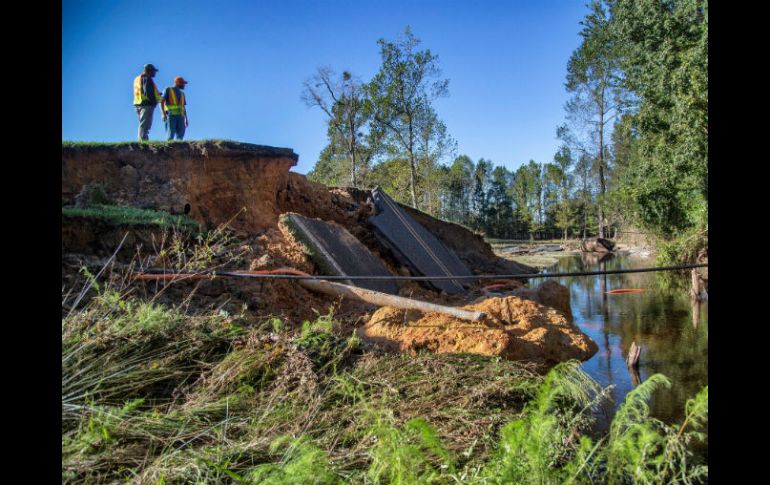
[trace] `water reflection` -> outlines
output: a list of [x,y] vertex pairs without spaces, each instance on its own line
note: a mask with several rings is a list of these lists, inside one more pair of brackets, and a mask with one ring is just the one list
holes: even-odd
[[[708,383],[708,301],[692,303],[688,292],[689,272],[673,277],[684,281],[673,285],[671,275],[661,279],[656,273],[639,273],[557,278],[558,282],[570,288],[572,311],[577,325],[598,344],[600,351],[582,365],[602,386],[614,385],[612,396],[614,402],[607,405],[606,418],[610,418],[627,393],[651,374],[662,373],[672,381],[670,389],[661,389],[654,395],[650,403],[652,415],[668,423],[682,421],[685,402]],[[653,266],[652,260],[622,256],[583,254],[563,258],[554,266],[544,271],[552,273],[624,269]],[[625,358],[633,340],[642,348],[637,372],[626,367]],[[606,294],[611,290],[624,288],[645,288],[643,293]],[[540,284],[545,280],[531,280],[533,287]]]

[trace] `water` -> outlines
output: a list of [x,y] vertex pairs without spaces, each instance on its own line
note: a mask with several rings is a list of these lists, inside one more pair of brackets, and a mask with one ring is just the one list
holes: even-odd
[[[703,302],[695,309],[689,297],[690,274],[688,270],[679,276],[670,273],[668,285],[658,273],[641,273],[555,278],[559,283],[570,288],[572,310],[575,324],[598,344],[599,350],[593,357],[583,363],[583,369],[604,387],[611,385],[613,402],[607,403],[599,422],[599,428],[605,429],[614,412],[637,383],[656,373],[664,374],[673,383],[669,389],[659,389],[650,400],[651,415],[669,424],[681,422],[684,416],[684,406],[687,399],[693,396],[708,383],[708,302]],[[558,263],[543,272],[550,273],[626,269],[654,266],[654,260],[622,256],[616,256],[601,262],[592,254],[583,254],[561,258]],[[637,377],[627,367],[624,360],[633,341],[642,346]],[[644,288],[645,292],[608,295],[606,291],[623,288]],[[530,280],[533,287],[541,284],[545,279]]]

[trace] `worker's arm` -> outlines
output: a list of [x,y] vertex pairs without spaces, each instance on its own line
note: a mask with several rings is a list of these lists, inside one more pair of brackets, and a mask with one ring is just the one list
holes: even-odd
[[166,106],[166,101],[168,93],[168,87],[164,92],[162,96],[161,103],[161,107],[162,121],[166,121],[167,118],[165,104]]

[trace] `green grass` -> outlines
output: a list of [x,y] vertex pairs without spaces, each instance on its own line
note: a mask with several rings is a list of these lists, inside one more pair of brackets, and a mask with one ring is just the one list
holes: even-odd
[[[132,282],[124,275],[111,275],[101,282],[89,275],[95,295],[82,305],[63,299],[62,338],[62,483],[136,483],[399,484],[704,483],[709,469],[693,451],[694,444],[707,443],[708,387],[687,402],[683,422],[670,425],[651,418],[648,403],[656,388],[669,385],[667,378],[655,374],[626,396],[607,434],[598,439],[589,437],[596,406],[610,395],[610,388],[602,389],[573,361],[560,364],[544,375],[540,367],[490,356],[441,354],[396,355],[365,347],[355,333],[345,335],[331,312],[310,322],[282,322],[273,317],[257,322],[221,311],[190,313],[182,301],[176,306],[158,304],[152,285]],[[160,292],[178,283],[170,282]]]
[[110,205],[96,205],[86,208],[62,207],[62,218],[86,218],[99,220],[108,224],[121,226],[130,225],[141,225],[158,226],[163,228],[176,227],[193,231],[198,230],[198,223],[184,215],[173,215],[162,211]]
[[226,139],[204,139],[202,140],[186,140],[182,141],[176,140],[171,141],[159,140],[152,140],[143,142],[133,141],[111,142],[83,141],[68,141],[62,140],[62,148],[100,148],[109,147],[116,148],[134,146],[141,146],[145,145],[153,147],[165,147],[174,144],[197,144],[229,142],[230,143],[241,143],[234,140]]
[[593,420],[590,410],[608,395],[574,361],[559,365],[543,377],[524,364],[487,357],[464,355],[393,355],[361,350],[359,341],[334,334],[335,325],[329,314],[304,325],[300,333],[271,333],[272,324],[248,328],[237,324],[238,319],[218,314],[194,316],[107,290],[83,309],[62,320],[62,479],[70,483],[104,483],[130,480],[142,483],[407,484],[460,483],[494,484],[599,483],[697,483],[708,474],[707,466],[694,461],[689,445],[704,440],[708,414],[707,388],[688,402],[685,422],[670,427],[650,417],[647,402],[656,388],[668,382],[660,375],[653,376],[631,392],[615,418],[609,435],[595,442],[586,435]]

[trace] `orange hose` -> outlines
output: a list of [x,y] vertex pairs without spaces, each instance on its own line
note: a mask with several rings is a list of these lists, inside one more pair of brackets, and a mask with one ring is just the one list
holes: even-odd
[[509,281],[499,280],[497,281],[493,281],[493,283],[489,285],[485,286],[481,288],[481,291],[486,291],[490,289],[500,288],[510,286],[512,283]]
[[136,275],[136,280],[163,280],[186,279],[205,279],[214,278],[214,275],[198,274],[185,273],[177,274],[148,274],[143,273]]
[[614,294],[633,293],[637,293],[647,291],[644,289],[618,289],[614,290],[610,290],[604,293],[609,294]]
[[[207,279],[216,277],[215,275],[205,274],[185,273],[163,274],[151,274],[141,273],[135,276],[137,280],[164,280],[187,279]],[[302,276],[312,276],[307,273],[293,268],[277,268],[279,269],[267,270],[243,271],[234,271],[229,273],[248,275],[273,274],[288,274]]]
[[482,291],[486,291],[490,289],[501,288],[503,288],[509,286],[508,282],[504,284],[500,283],[502,284],[494,284],[485,286],[481,288]]
[[285,267],[271,270],[264,270],[242,271],[236,271],[233,273],[258,275],[261,274],[288,274],[302,276],[312,276],[305,272],[292,268]]

